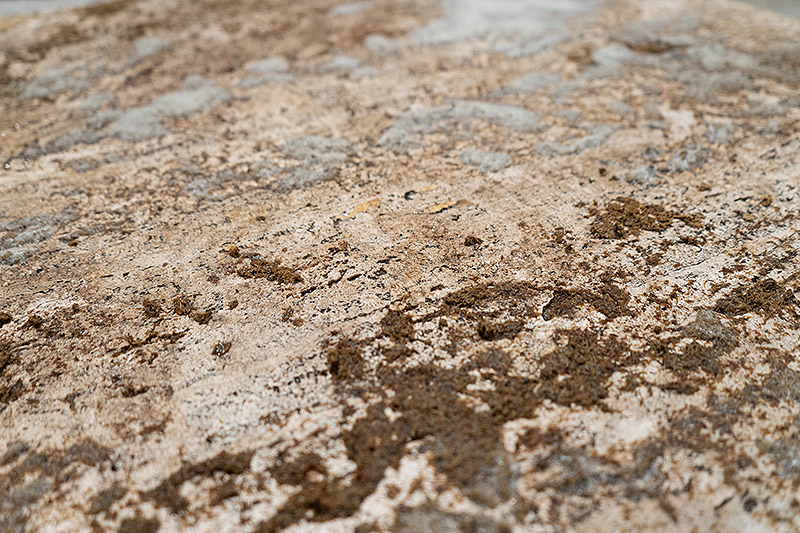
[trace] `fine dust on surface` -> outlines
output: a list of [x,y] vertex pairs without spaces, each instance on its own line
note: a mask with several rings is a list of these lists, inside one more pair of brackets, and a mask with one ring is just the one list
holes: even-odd
[[0,531],[515,531],[797,531],[800,527],[800,360],[799,268],[800,21],[727,0],[657,2],[501,0],[489,4],[471,0],[150,1],[118,0],[63,11],[0,18],[0,495]]

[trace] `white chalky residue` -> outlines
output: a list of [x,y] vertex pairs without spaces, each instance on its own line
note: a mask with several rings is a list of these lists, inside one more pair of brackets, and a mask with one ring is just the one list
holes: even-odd
[[511,157],[507,154],[498,152],[490,152],[474,149],[468,149],[460,154],[459,159],[465,164],[476,167],[483,172],[490,173],[497,172],[512,165],[513,161]]

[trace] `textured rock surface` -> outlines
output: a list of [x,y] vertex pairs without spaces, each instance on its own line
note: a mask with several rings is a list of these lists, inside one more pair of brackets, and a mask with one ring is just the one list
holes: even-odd
[[800,261],[800,21],[726,1],[377,0],[360,2],[271,0],[117,1],[66,11],[0,20],[0,531],[675,531],[797,531],[800,527]]

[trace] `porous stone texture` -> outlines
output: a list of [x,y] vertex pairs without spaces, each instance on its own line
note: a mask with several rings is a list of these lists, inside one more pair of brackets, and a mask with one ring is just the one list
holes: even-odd
[[68,10],[0,18],[0,531],[239,531],[787,532],[800,531],[800,133],[800,20],[725,0],[492,0],[377,0],[362,2],[327,0],[116,0]]

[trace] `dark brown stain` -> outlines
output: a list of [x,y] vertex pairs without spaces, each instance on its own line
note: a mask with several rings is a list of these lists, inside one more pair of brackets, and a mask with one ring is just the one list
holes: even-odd
[[749,313],[756,313],[767,318],[777,315],[787,308],[798,304],[793,292],[773,279],[765,278],[735,289],[727,296],[718,299],[713,308],[716,312],[733,317]]
[[601,211],[595,207],[590,209],[589,214],[594,217],[590,230],[592,236],[605,239],[622,239],[632,236],[637,236],[643,231],[649,231],[660,232],[670,227],[675,220],[681,221],[693,228],[699,228],[702,224],[702,216],[695,214],[685,214],[670,210],[658,205],[641,203],[632,198],[624,197],[617,197],[606,204],[605,209]]
[[182,484],[198,477],[206,478],[218,473],[234,476],[250,471],[250,464],[254,451],[249,451],[231,454],[224,450],[210,459],[196,463],[187,463],[160,483],[156,488],[141,494],[143,499],[151,502],[158,507],[164,507],[175,513],[182,514],[188,509],[189,503],[179,492]]

